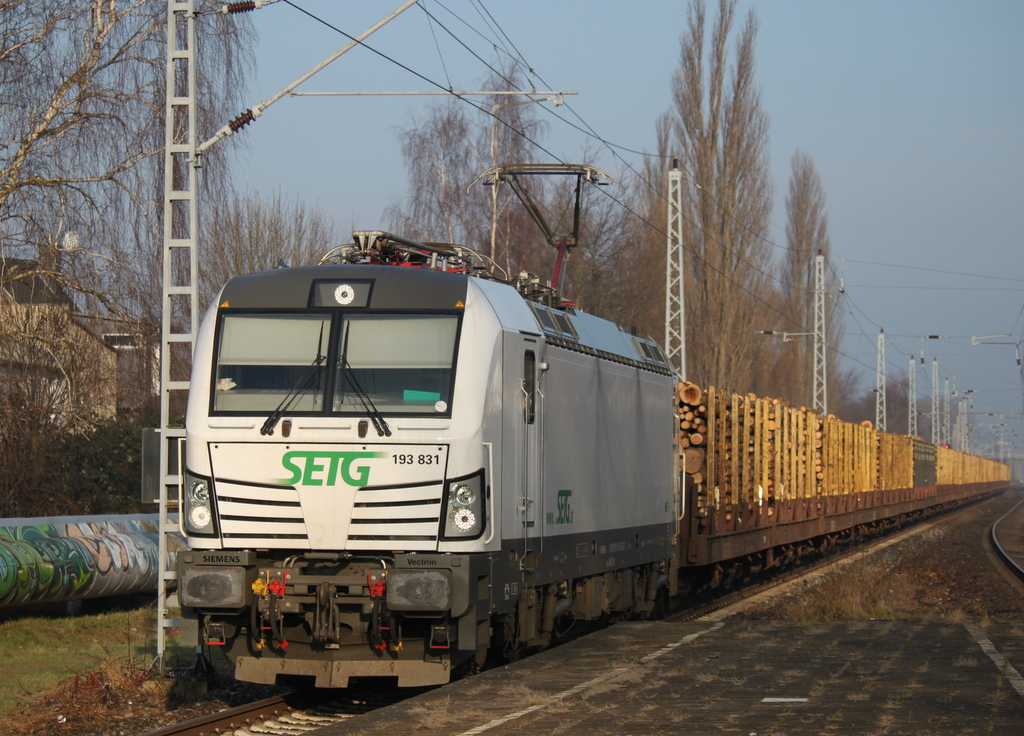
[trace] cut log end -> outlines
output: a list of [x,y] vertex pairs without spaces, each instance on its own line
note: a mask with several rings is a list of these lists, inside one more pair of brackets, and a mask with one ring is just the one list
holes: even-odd
[[685,404],[695,406],[699,405],[703,397],[703,392],[701,388],[695,384],[688,382],[681,382],[677,388],[677,394],[680,401]]

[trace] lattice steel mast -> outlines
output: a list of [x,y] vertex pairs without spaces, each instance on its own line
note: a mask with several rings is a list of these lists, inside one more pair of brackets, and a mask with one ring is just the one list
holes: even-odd
[[815,277],[814,305],[813,362],[813,408],[821,416],[827,415],[827,381],[825,299],[824,266],[824,256],[819,252],[814,261]]
[[682,175],[677,159],[673,158],[672,167],[668,173],[666,298],[665,315],[665,336],[664,347],[670,364],[676,366],[681,380],[686,380],[685,320],[685,296],[684,259],[682,243]]
[[[173,451],[184,439],[184,404],[190,384],[189,378],[198,322],[197,265],[196,237],[198,226],[197,202],[196,57],[195,0],[168,0],[166,79],[162,276],[162,311],[160,355],[160,452],[157,641],[154,669],[163,671],[167,629],[180,625],[180,620],[168,618],[168,609],[178,605],[176,594],[170,592],[177,578],[176,570],[167,564],[168,536],[172,530],[169,519],[169,507],[176,504],[180,481],[180,467],[172,467]],[[172,396],[181,397],[172,405]]]
[[[163,671],[167,629],[180,625],[180,620],[168,618],[168,609],[179,604],[171,591],[177,578],[176,571],[167,565],[168,536],[173,530],[169,522],[169,507],[176,505],[181,481],[180,467],[171,467],[175,453],[183,465],[184,416],[196,333],[198,328],[197,255],[198,219],[197,184],[201,153],[224,137],[234,134],[261,114],[268,107],[419,1],[410,0],[271,98],[251,108],[220,129],[212,138],[198,145],[196,98],[196,23],[195,0],[168,0],[167,29],[163,227],[163,270],[160,363],[160,394],[159,573],[157,611],[157,650],[153,668]],[[239,2],[223,6],[219,13],[249,12],[277,0],[265,0],[261,3]],[[183,397],[172,405],[172,396]]]
[[876,428],[881,431],[886,431],[886,398],[885,389],[886,385],[885,372],[885,344],[884,329],[879,331],[877,347],[876,397],[876,418],[875,422]]
[[908,434],[912,437],[917,437],[918,433],[917,412],[916,383],[916,360],[914,356],[910,356],[909,370],[908,375]]

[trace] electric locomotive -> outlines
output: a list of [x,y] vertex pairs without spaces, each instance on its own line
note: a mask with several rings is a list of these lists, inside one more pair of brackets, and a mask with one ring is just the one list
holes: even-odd
[[184,643],[224,646],[242,680],[272,683],[281,675],[311,676],[319,687],[345,687],[352,676],[397,676],[399,686],[441,684],[459,667],[474,667],[491,647],[509,654],[546,644],[567,622],[651,611],[672,586],[680,499],[673,372],[657,344],[565,304],[533,278],[495,278],[493,264],[467,247],[419,243],[382,232],[362,232],[318,266],[279,269],[237,277],[226,283],[198,333],[186,425],[186,448],[181,520],[190,547],[177,556]]

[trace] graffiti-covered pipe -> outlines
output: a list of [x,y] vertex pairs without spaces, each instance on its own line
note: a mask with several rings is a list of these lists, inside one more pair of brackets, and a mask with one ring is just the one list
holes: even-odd
[[[116,515],[14,519],[0,519],[0,608],[156,591],[159,573],[158,556],[158,514],[145,515]],[[168,537],[167,565],[171,565],[177,550],[185,547],[185,540],[176,533]]]

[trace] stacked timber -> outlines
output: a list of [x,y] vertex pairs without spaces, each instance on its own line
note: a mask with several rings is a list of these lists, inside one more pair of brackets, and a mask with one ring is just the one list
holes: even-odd
[[[787,521],[798,507],[804,515],[822,513],[826,496],[852,496],[863,492],[914,488],[915,469],[914,438],[877,431],[869,422],[853,424],[832,416],[820,417],[809,409],[750,394],[740,395],[684,382],[676,386],[679,427],[679,470],[684,473],[688,494],[692,492],[702,530],[711,525],[719,532],[736,531],[780,513]],[[936,464],[939,485],[1008,479],[1009,469],[1003,464],[939,447]]]
[[678,412],[680,427],[680,468],[696,491],[698,511],[705,513],[708,507],[726,508],[725,520],[732,521],[735,512],[775,514],[780,500],[819,497],[826,474],[825,421],[803,407],[793,407],[777,399],[760,398],[753,394],[732,394],[710,387],[705,391],[695,384],[684,382],[677,386]]
[[706,459],[709,427],[707,422],[708,410],[704,400],[704,391],[694,383],[682,382],[677,385],[678,414],[680,423],[679,444],[679,469],[685,473],[686,480],[696,488],[698,513],[706,514],[708,505],[706,477]]
[[707,407],[703,403],[703,390],[694,383],[682,382],[676,387],[679,405],[680,431],[680,469],[685,471],[695,483],[703,483],[703,471],[706,452],[705,447],[708,434],[707,415]]

